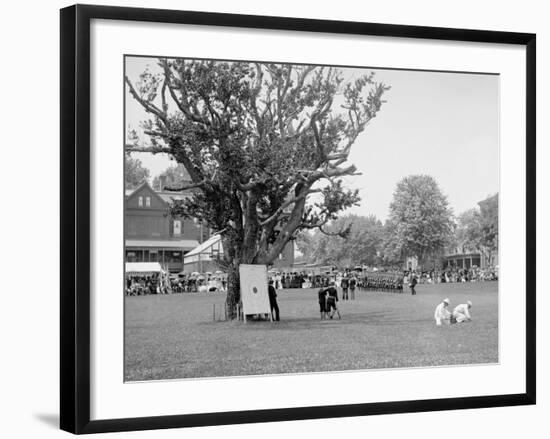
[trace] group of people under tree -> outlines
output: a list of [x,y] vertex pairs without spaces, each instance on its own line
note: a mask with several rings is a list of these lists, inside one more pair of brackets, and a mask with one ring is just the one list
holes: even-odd
[[130,296],[139,296],[155,294],[171,294],[171,287],[163,276],[156,273],[148,275],[126,275],[125,295]]
[[141,275],[127,274],[125,293],[129,296],[139,296],[155,294],[189,293],[208,292],[217,292],[224,293],[227,289],[227,276],[222,273],[214,275],[209,273],[202,275],[185,274],[171,275],[154,273],[149,275]]
[[210,273],[205,273],[204,275],[180,274],[171,280],[172,284],[173,292],[178,293],[216,292],[225,292],[227,288],[227,276],[223,273],[212,274]]

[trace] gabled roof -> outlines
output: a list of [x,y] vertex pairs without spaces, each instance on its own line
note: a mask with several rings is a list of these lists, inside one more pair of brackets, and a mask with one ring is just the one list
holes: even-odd
[[125,244],[127,248],[130,247],[158,248],[171,248],[175,250],[179,249],[182,250],[194,249],[199,244],[197,240],[186,239],[178,240],[152,240],[126,239]]
[[207,240],[186,254],[185,257],[187,258],[191,256],[199,254],[204,252],[217,243],[221,240],[221,236],[220,234],[216,234],[212,236]]
[[174,192],[168,191],[156,191],[150,186],[148,182],[144,182],[133,190],[129,189],[125,190],[125,195],[127,200],[131,198],[141,191],[145,188],[147,188],[157,196],[161,201],[165,203],[170,204],[175,200],[182,200],[190,197],[194,193],[191,191]]
[[139,186],[129,194],[126,195],[126,201],[127,201],[135,197],[139,193],[145,189],[149,189],[149,191],[153,193],[153,195],[162,203],[167,205],[167,201],[163,198],[153,189],[152,188],[147,181],[145,181]]

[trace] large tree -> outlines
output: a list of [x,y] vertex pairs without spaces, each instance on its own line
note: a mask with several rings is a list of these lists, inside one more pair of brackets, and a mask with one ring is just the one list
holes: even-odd
[[[158,60],[161,73],[157,74],[145,71],[135,83],[126,77],[128,91],[152,118],[143,122],[144,131],[151,141],[146,147],[139,140],[127,146],[129,150],[138,150],[169,154],[187,169],[192,183],[172,189],[197,188],[194,197],[174,203],[171,213],[202,219],[216,230],[221,230],[229,284],[227,302],[229,314],[232,318],[239,299],[238,266],[243,263],[271,264],[298,231],[306,229],[324,230],[326,224],[336,219],[339,212],[359,202],[358,192],[344,189],[340,177],[357,174],[356,166],[346,163],[352,146],[370,121],[376,116],[383,103],[383,96],[388,87],[375,81],[373,72],[345,83],[341,72],[336,68],[283,64],[272,64],[163,58]],[[345,234],[345,229],[335,233]]]
[[435,179],[427,175],[411,175],[398,182],[390,207],[390,214],[386,225],[387,241],[385,247],[385,255],[388,260],[392,261],[402,260],[407,257],[416,257],[421,261],[428,257],[432,257],[443,251],[452,239],[455,225],[452,213],[445,196],[441,191]]
[[131,154],[126,154],[125,161],[125,189],[134,189],[144,182],[148,181],[150,174],[148,169],[144,167],[142,163],[139,159],[131,157]]

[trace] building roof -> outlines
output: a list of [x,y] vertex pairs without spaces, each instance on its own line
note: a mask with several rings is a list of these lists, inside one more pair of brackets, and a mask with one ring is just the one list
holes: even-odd
[[153,196],[158,198],[159,199],[161,203],[165,203],[166,201],[161,197],[159,193],[152,189],[152,188],[147,181],[145,181],[135,189],[128,194],[127,190],[125,198],[127,202],[131,199],[144,189],[149,189],[149,190],[153,195]]
[[184,256],[187,258],[204,252],[217,243],[221,240],[221,236],[220,234],[216,234],[212,236],[207,240],[201,244],[196,247]]
[[165,202],[170,203],[175,200],[182,200],[190,197],[193,194],[190,192],[157,192],[157,193]]
[[445,258],[448,259],[460,258],[469,257],[480,257],[480,252],[476,251],[470,251],[472,252],[458,253],[457,253],[445,255]]
[[126,247],[136,247],[159,248],[166,248],[186,250],[192,249],[196,248],[199,244],[197,240],[180,240],[176,241],[168,240],[136,240],[128,239],[125,241]]
[[126,198],[130,197],[134,194],[146,187],[148,188],[165,202],[170,203],[174,200],[179,200],[189,198],[193,194],[193,190],[189,189],[181,191],[158,191],[152,188],[152,187],[149,183],[145,181],[138,186],[134,189],[125,189],[125,194]]

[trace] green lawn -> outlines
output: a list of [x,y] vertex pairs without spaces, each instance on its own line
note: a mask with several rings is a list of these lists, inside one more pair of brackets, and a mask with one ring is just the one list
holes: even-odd
[[[417,295],[374,292],[357,292],[355,301],[338,302],[343,320],[320,320],[316,290],[310,289],[277,291],[282,321],[273,323],[264,321],[238,322],[213,321],[213,307],[215,303],[218,317],[225,298],[219,294],[179,294],[168,296],[125,297],[125,379],[129,381],[142,380],[305,372],[484,363],[498,363],[498,284],[494,282],[464,284],[417,285]],[[451,307],[472,299],[472,322],[436,328],[433,318],[434,307],[445,297],[451,298]]]

